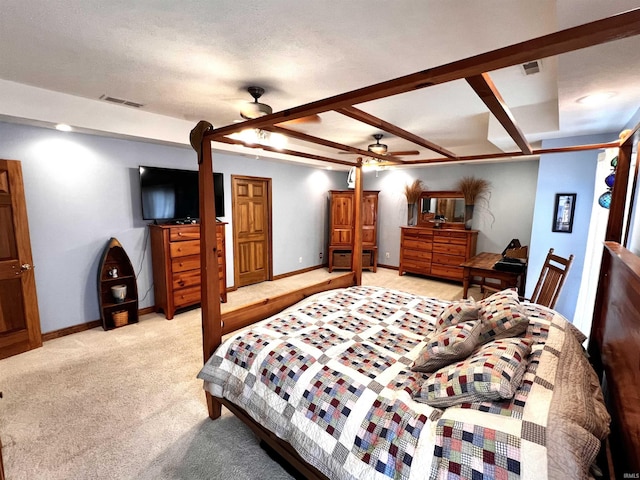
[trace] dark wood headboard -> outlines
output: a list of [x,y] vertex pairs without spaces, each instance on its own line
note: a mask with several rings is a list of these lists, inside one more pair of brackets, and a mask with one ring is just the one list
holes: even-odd
[[605,244],[590,340],[588,350],[595,368],[601,378],[607,406],[612,417],[612,430],[608,442],[610,457],[617,478],[624,478],[624,474],[635,474],[631,478],[640,473],[640,258],[614,241]]

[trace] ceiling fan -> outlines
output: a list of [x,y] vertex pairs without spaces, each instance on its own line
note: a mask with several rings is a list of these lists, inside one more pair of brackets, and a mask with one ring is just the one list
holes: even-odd
[[[420,152],[417,150],[393,151],[388,151],[388,145],[380,143],[381,138],[382,140],[383,135],[378,133],[373,135],[373,137],[377,142],[369,145],[368,146],[368,151],[375,154],[380,155],[398,156],[415,155],[419,155]],[[344,154],[354,154],[351,152],[338,152]]]
[[[246,120],[250,120],[271,114],[273,111],[271,106],[258,101],[265,92],[264,88],[257,86],[249,86],[247,89],[248,93],[253,97],[254,101],[252,102],[247,102],[240,108],[240,116]],[[289,121],[281,122],[283,124],[306,123],[316,123],[321,121],[320,116],[318,115],[313,115]]]

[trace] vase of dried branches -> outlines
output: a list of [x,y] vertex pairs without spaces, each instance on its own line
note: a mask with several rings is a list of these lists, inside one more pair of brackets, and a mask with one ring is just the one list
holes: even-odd
[[472,177],[464,177],[459,180],[456,186],[457,190],[463,193],[465,201],[465,229],[470,230],[472,227],[475,204],[477,199],[488,192],[491,183],[484,179]]
[[416,203],[408,203],[407,206],[407,224],[408,226],[412,226],[416,225],[416,213],[417,209],[416,207]]
[[465,229],[470,230],[471,230],[472,226],[474,208],[474,204],[466,204],[465,207],[465,216],[464,214]]
[[407,225],[412,226],[416,225],[417,221],[417,209],[416,204],[422,192],[422,181],[418,179],[415,179],[412,184],[407,184],[404,191],[407,201]]

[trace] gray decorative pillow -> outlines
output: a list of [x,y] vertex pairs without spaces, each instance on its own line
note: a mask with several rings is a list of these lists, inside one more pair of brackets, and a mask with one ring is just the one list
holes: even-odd
[[437,316],[435,323],[436,331],[440,331],[449,326],[455,325],[462,322],[478,319],[479,309],[479,305],[475,302],[473,298],[451,303],[444,307],[443,311]]
[[463,403],[467,403],[504,398],[512,398],[520,384],[527,366],[526,358],[530,352],[532,340],[524,338],[507,338],[488,343],[482,346],[466,360],[441,368],[428,378],[414,395],[415,400],[436,407],[447,407]]
[[496,293],[478,302],[479,308],[479,317],[483,325],[480,335],[480,343],[485,343],[496,339],[512,337],[520,335],[525,332],[529,323],[529,320],[521,306],[518,296],[517,291],[513,289],[508,289]]
[[430,373],[457,360],[465,358],[476,348],[482,324],[477,320],[473,320],[446,327],[433,335],[428,342],[412,365],[411,370]]

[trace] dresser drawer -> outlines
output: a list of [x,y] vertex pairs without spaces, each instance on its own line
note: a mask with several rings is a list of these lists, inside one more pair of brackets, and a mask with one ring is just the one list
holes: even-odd
[[452,238],[462,239],[466,240],[468,238],[468,234],[463,230],[449,230],[439,229],[433,232],[434,238],[436,237],[448,239],[454,239]]
[[174,303],[176,308],[193,304],[200,303],[200,294],[201,288],[199,284],[194,286],[178,289],[180,290],[174,290]]
[[182,272],[190,270],[201,269],[201,260],[200,255],[190,255],[192,256],[179,257],[173,260],[172,261],[172,272]]
[[[433,253],[436,253],[452,255],[461,256],[464,258],[466,250],[466,244],[462,245],[443,243],[433,243]],[[460,263],[464,262],[463,259]]]
[[465,236],[452,235],[448,236],[439,234],[436,234],[433,239],[434,243],[442,244],[463,245],[467,245],[467,237]]
[[402,248],[417,249],[431,251],[433,243],[429,241],[411,238],[412,239],[404,239],[402,243]]
[[170,253],[172,258],[193,255],[200,255],[200,240],[187,240],[189,241],[172,242],[170,245]]
[[458,267],[442,265],[431,264],[431,274],[434,276],[439,276],[454,279],[461,280],[463,277],[463,267]]
[[433,235],[432,231],[416,230],[403,230],[403,239],[416,239],[423,240],[431,242],[433,239]]
[[451,265],[457,267],[466,261],[465,257],[462,255],[452,255],[440,254],[434,253],[432,260],[433,264]]
[[173,274],[173,288],[176,290],[183,288],[201,284],[201,278],[200,269],[187,271]]
[[409,259],[413,259],[417,261],[424,260],[432,260],[432,255],[431,251],[419,250],[404,249],[402,251],[403,259],[405,260]]
[[428,275],[431,271],[431,261],[427,260],[419,261],[421,260],[407,259],[403,259],[401,264],[401,268],[403,271],[407,271],[415,273],[419,273]]
[[169,239],[171,242],[191,240],[195,240],[199,239],[200,235],[200,227],[196,225],[197,226],[187,226],[176,228],[170,229]]

